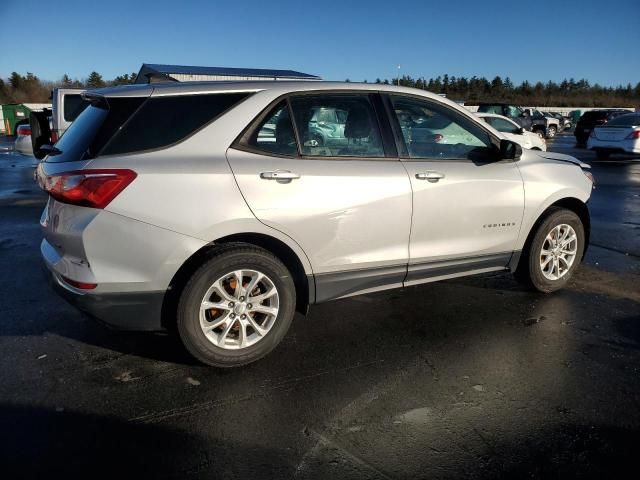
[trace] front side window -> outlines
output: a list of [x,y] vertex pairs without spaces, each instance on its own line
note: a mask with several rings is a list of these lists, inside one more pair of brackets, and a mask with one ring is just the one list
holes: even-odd
[[485,117],[484,120],[497,130],[504,133],[520,133],[519,127],[516,125],[505,119],[493,117]]
[[291,98],[291,105],[299,138],[301,143],[301,151],[303,155],[332,157],[385,157],[379,126],[375,112],[367,94],[320,94],[295,96]]
[[247,141],[249,147],[254,150],[258,150],[262,152],[280,155],[295,156],[297,153],[297,146],[293,126],[290,118],[289,111],[286,101],[282,101],[268,113],[264,119],[251,134]]
[[446,107],[430,101],[409,97],[391,96],[392,103],[403,137],[410,158],[441,159],[464,159],[475,160],[486,159],[492,146],[491,139],[486,131],[469,119]]

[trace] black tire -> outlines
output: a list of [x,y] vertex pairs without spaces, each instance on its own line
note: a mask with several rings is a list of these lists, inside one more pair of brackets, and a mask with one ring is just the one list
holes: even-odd
[[610,156],[610,152],[603,150],[596,150],[596,156],[598,160],[608,160]]
[[[268,251],[246,244],[236,243],[223,246],[204,264],[195,272],[185,286],[180,297],[177,314],[177,324],[179,335],[186,349],[197,359],[203,363],[217,367],[236,367],[248,364],[262,358],[273,350],[286,334],[295,313],[296,299],[295,285],[290,273],[283,263]],[[279,309],[272,327],[261,340],[250,346],[234,350],[223,348],[216,345],[206,337],[200,325],[200,305],[205,294],[209,288],[216,280],[237,269],[251,269],[266,274],[276,287],[279,297]]]
[[[552,207],[548,211],[546,216],[538,222],[522,253],[515,275],[516,279],[535,290],[545,293],[549,293],[563,288],[570,279],[581,261],[584,252],[585,242],[585,236],[584,227],[578,215],[572,211],[559,207]],[[570,225],[576,233],[577,239],[577,248],[575,259],[566,274],[557,280],[550,280],[543,275],[540,263],[540,253],[547,234],[556,226],[562,224]]]

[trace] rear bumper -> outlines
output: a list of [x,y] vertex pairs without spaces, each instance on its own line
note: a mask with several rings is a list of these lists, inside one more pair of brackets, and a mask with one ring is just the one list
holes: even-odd
[[165,292],[143,292],[109,293],[94,294],[76,289],[66,284],[59,274],[50,269],[45,257],[43,268],[49,284],[61,297],[87,315],[100,321],[113,328],[121,330],[140,331],[163,331],[161,319],[162,306]]

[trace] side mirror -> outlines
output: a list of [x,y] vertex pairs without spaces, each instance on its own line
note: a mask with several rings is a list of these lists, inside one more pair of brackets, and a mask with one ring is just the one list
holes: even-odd
[[522,150],[521,146],[517,143],[509,140],[504,139],[500,141],[500,158],[508,160],[516,160],[520,158],[522,154]]
[[518,128],[516,133],[522,135],[524,134],[526,130],[525,129],[524,127],[519,127],[521,128]]

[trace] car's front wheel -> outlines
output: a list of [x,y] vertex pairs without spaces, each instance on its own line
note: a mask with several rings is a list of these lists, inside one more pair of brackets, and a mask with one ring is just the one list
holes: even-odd
[[248,364],[261,358],[273,350],[286,334],[295,312],[295,287],[290,273],[281,261],[265,250],[245,244],[237,244],[222,247],[214,256],[195,272],[184,288],[179,301],[177,323],[179,334],[187,350],[201,362],[218,367],[233,367]]
[[554,126],[549,126],[547,130],[547,137],[549,138],[554,138],[557,132],[557,128]]
[[564,287],[581,261],[585,245],[585,235],[583,223],[575,212],[566,209],[554,207],[538,226],[531,240],[525,248],[516,271],[516,277],[537,290],[545,293],[554,291]]

